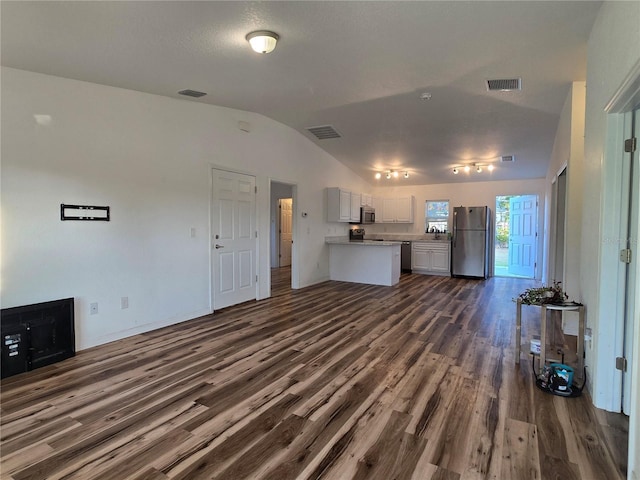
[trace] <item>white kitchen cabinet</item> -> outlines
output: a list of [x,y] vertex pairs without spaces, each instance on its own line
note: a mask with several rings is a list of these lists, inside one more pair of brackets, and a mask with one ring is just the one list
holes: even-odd
[[424,274],[450,276],[450,242],[427,242],[418,242],[414,241],[412,244],[412,272]]
[[413,207],[414,203],[414,196],[409,196],[407,197],[388,197],[382,198],[382,214],[379,214],[376,209],[376,216],[381,219],[382,223],[414,223],[414,211]]
[[383,198],[374,196],[373,198],[372,196],[372,207],[374,208],[375,212],[375,223],[384,223],[383,218],[384,207],[383,206]]
[[360,195],[337,187],[329,187],[327,190],[327,222],[358,222],[360,219]]
[[395,223],[396,217],[397,199],[393,197],[386,197],[382,199],[383,211],[381,217],[383,223]]
[[361,193],[361,201],[360,205],[363,206],[372,207],[373,205],[373,199],[372,195],[363,193],[362,195]]
[[414,211],[413,207],[414,203],[414,199],[413,195],[408,197],[398,197],[396,205],[396,223],[414,223]]
[[353,193],[352,191],[350,202],[350,222],[359,222],[360,220],[361,196],[361,194]]

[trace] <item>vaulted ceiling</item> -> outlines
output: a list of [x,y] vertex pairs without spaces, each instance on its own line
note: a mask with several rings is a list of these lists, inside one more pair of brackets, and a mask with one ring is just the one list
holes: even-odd
[[[572,81],[586,79],[586,42],[601,3],[589,1],[409,2],[362,1],[192,2],[188,1],[132,2],[46,2],[1,1],[1,62],[5,66],[260,113],[295,129],[370,182],[376,171],[395,170],[411,173],[403,184],[419,184],[537,178],[545,177],[560,113]],[[274,53],[263,55],[251,51],[245,37],[249,32],[263,28],[279,33],[280,39]],[[520,91],[487,91],[487,79],[522,78]],[[453,175],[452,167],[472,163],[495,164],[495,171]],[[320,141],[306,129],[330,124],[341,136]],[[199,100],[180,96],[177,92],[188,88],[208,93]],[[515,156],[513,164],[498,161],[504,155]]]

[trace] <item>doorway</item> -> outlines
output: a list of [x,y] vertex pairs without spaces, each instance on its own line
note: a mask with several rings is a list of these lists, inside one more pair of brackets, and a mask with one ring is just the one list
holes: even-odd
[[270,204],[270,254],[271,276],[271,296],[276,296],[291,291],[293,283],[293,271],[295,262],[293,253],[294,241],[294,213],[295,185],[279,182],[271,181]]
[[496,197],[494,269],[494,276],[526,278],[535,278],[537,263],[537,240],[538,206],[537,195],[504,195]]

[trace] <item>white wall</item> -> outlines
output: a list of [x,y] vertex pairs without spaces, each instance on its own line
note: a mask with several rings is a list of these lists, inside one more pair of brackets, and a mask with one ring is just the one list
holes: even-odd
[[[615,122],[615,118],[606,114],[605,108],[640,61],[640,4],[636,2],[604,2],[589,37],[587,56],[587,88],[585,138],[584,188],[583,203],[581,264],[583,272],[590,272],[581,276],[581,293],[587,307],[587,317],[594,330],[594,349],[587,352],[587,362],[592,365],[593,385],[591,391],[596,406],[612,410],[619,410],[619,396],[617,400],[611,394],[613,388],[616,335],[612,313],[607,301],[616,294],[611,287],[616,282],[610,276],[612,267],[617,261],[619,244],[611,239],[618,232],[612,232],[609,227],[615,212],[612,206],[617,195],[615,180],[616,158],[607,147],[608,128]],[[634,387],[629,436],[629,478],[640,479],[640,399],[638,395],[639,371],[637,360],[639,355],[636,347],[633,378]],[[640,320],[635,318],[636,336],[640,329]]]
[[[180,99],[173,99],[2,67],[2,192],[2,307],[8,307],[68,297],[76,297],[76,345],[79,350],[210,312],[210,275],[209,216],[212,165],[255,175],[259,189],[257,201],[259,271],[258,299],[267,296],[269,272],[270,178],[297,184],[297,211],[308,211],[308,218],[297,218],[297,276],[300,287],[328,279],[328,250],[324,243],[325,234],[346,234],[348,227],[325,223],[324,187],[339,186],[367,191],[371,186],[294,130],[260,115]],[[111,206],[111,222],[60,222],[60,203]],[[50,125],[37,125],[33,114],[51,115]],[[236,127],[239,119],[251,123],[251,133],[245,133]],[[99,302],[99,314],[89,316],[89,303]],[[129,309],[120,310],[120,297],[129,296]],[[196,237],[191,239],[190,228],[196,229]]]
[[[489,206],[495,219],[495,212],[496,196],[533,194],[538,196],[539,204],[538,232],[537,261],[536,278],[541,279],[544,254],[542,241],[543,237],[545,202],[545,179],[534,179],[533,180],[511,181],[493,181],[412,186],[380,187],[375,189],[374,194],[384,197],[415,195],[415,203],[414,209],[415,219],[414,224],[391,224],[367,225],[366,232],[372,233],[425,234],[425,204],[427,200],[449,200],[451,208],[458,206]],[[396,180],[399,184],[402,179]]]
[[[582,231],[582,221],[584,146],[584,132],[586,88],[585,81],[578,81],[573,83],[562,110],[555,139],[546,180],[546,199],[550,204],[553,182],[564,166],[567,170],[566,213],[566,222],[564,235],[560,232],[559,237],[564,243],[563,287],[571,300],[583,302],[580,293],[580,276],[581,268],[580,259]],[[566,312],[563,316],[564,329],[566,333],[577,335],[578,327],[578,317],[574,312]],[[550,252],[546,262],[554,261],[554,256]],[[551,233],[548,227],[546,237]],[[553,249],[553,239],[549,247]],[[548,270],[552,270],[548,262]],[[548,283],[553,279],[547,279]]]

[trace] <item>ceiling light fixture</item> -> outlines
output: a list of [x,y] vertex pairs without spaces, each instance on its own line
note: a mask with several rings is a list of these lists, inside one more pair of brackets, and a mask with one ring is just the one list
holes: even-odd
[[490,164],[472,163],[473,164],[459,165],[452,167],[452,173],[456,175],[463,169],[467,173],[471,172],[471,167],[475,167],[473,168],[480,174],[485,166],[489,172],[492,172],[495,168],[493,164],[489,163]]
[[[399,178],[400,174],[400,170],[387,170],[383,172],[386,179],[397,178]],[[383,173],[377,171],[374,176],[376,180],[382,178]],[[408,171],[404,171],[402,176],[406,179],[410,178],[409,177],[409,171],[407,170]]]
[[275,49],[277,41],[279,40],[279,35],[275,33],[270,31],[263,30],[261,31],[256,31],[249,33],[246,37],[247,41],[250,43],[251,47],[255,52],[260,53],[270,53]]

